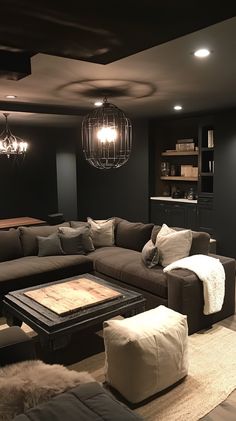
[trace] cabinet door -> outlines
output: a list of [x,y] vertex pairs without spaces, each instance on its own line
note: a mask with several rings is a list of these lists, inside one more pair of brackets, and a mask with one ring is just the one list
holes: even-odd
[[151,222],[152,222],[157,225],[161,225],[164,223],[169,224],[168,213],[167,205],[164,203],[157,202],[153,201],[155,202],[151,202]]
[[185,207],[184,205],[174,204],[170,204],[172,205],[168,205],[168,211],[167,209],[169,224],[170,226],[183,227],[187,226],[186,225],[186,218]]
[[203,198],[199,200],[198,207],[198,230],[207,232],[211,235],[214,235],[214,213],[212,199],[210,198]]
[[190,205],[186,205],[186,228],[193,229],[191,230],[196,230],[197,228],[197,206],[194,204]]

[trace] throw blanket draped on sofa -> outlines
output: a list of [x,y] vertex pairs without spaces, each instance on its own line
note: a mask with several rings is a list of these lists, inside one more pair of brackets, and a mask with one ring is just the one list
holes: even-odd
[[225,273],[224,268],[219,259],[204,255],[198,254],[181,259],[174,262],[167,266],[162,270],[167,273],[173,269],[182,268],[188,269],[194,272],[199,278],[203,283],[204,305],[204,309],[203,311],[205,315],[215,313],[221,310],[223,304],[225,292]]

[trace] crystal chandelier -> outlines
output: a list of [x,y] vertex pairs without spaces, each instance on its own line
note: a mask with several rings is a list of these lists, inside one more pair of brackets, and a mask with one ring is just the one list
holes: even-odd
[[5,155],[9,158],[12,155],[21,155],[25,153],[27,151],[28,143],[16,136],[12,134],[12,133],[9,128],[8,123],[8,117],[9,113],[3,113],[3,114],[5,118],[5,127],[1,134],[0,135],[0,155]]
[[130,120],[124,113],[124,112],[114,105],[108,102],[106,98],[105,98],[101,107],[98,108],[89,113],[83,120],[82,125],[82,147],[87,161],[93,166],[99,169],[109,169],[121,167],[123,165],[127,162],[130,156],[132,143],[132,126]]

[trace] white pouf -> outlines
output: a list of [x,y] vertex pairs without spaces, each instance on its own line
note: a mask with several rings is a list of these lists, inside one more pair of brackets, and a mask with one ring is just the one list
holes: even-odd
[[118,320],[111,320],[104,322],[104,336],[106,360],[105,369],[105,380],[130,402],[137,403],[159,392],[172,385],[188,374],[188,334],[187,317],[164,306],[160,306],[156,308],[126,319]]

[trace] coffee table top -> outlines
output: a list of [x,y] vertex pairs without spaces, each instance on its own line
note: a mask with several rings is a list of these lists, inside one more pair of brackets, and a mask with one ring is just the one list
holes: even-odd
[[[122,288],[116,285],[89,274],[84,274],[69,278],[32,287],[10,292],[5,296],[3,301],[5,311],[10,314],[29,325],[33,329],[37,332],[43,334],[56,334],[62,332],[70,331],[71,332],[98,324],[112,317],[134,310],[139,307],[144,307],[146,301],[141,294],[133,291]],[[92,282],[95,282],[106,290],[111,289],[117,297],[114,297],[110,300],[104,300],[88,307],[79,308],[63,315],[51,310],[30,297],[30,293],[38,292],[48,287],[59,287],[66,282],[73,282],[85,278]]]

